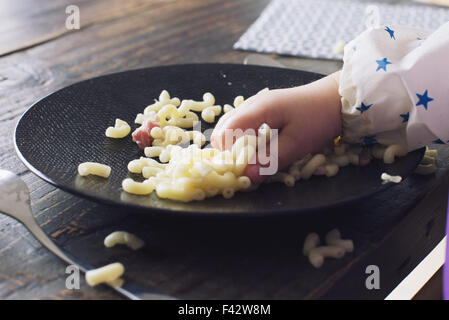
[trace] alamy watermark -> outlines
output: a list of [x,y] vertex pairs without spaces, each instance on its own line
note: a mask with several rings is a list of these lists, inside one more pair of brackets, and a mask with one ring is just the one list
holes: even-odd
[[[274,175],[278,170],[279,166],[278,133],[278,129],[269,129],[269,134],[261,134],[254,129],[249,128],[245,130],[239,129],[226,129],[221,136],[222,139],[221,144],[221,150],[228,150],[229,153],[223,152],[218,160],[215,156],[213,162],[216,161],[222,164],[231,166],[236,165],[259,164],[259,173],[261,176],[266,175]],[[179,141],[178,144],[190,151],[182,160],[188,163],[193,159],[198,159],[198,150],[188,148],[191,143],[190,139],[186,143],[181,142],[183,138],[181,132],[176,130],[173,130],[166,133],[170,141]],[[210,128],[203,131],[201,127],[201,123],[199,120],[192,129],[194,131],[203,132],[206,142],[210,142],[210,138],[214,129]],[[200,143],[193,138],[192,142],[197,145]],[[243,141],[237,142],[241,137],[245,137]],[[211,146],[206,144],[206,148]],[[199,158],[203,157],[200,153]]]
[[365,282],[365,287],[369,290],[379,290],[380,288],[380,270],[378,266],[376,265],[368,265],[365,270],[365,273],[369,275],[366,279]]
[[69,275],[67,276],[65,284],[67,290],[79,290],[80,288],[80,270],[78,266],[74,265],[68,265],[66,268],[65,273]]
[[80,10],[78,6],[74,5],[70,5],[66,7],[65,13],[68,15],[66,19],[65,24],[66,29],[71,30],[76,30],[80,29]]
[[365,25],[366,29],[370,29],[379,28],[380,24],[380,11],[378,6],[374,5],[369,5],[365,8],[364,17]]

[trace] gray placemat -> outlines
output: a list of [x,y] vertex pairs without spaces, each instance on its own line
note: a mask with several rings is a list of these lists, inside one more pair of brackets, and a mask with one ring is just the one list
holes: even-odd
[[430,30],[434,30],[449,20],[449,8],[415,4],[391,4],[383,2],[363,2],[351,0],[273,0],[265,9],[259,17],[234,45],[234,49],[246,50],[267,53],[273,53],[305,57],[341,60],[342,55],[334,52],[335,44],[341,41],[348,42],[366,29],[366,21],[374,16],[365,12],[368,6],[376,6],[379,14],[379,25],[405,25]]

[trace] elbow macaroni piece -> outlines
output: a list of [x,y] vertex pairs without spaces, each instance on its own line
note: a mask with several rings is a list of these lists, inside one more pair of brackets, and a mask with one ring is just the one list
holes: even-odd
[[114,285],[118,285],[119,283],[117,281],[123,274],[125,270],[123,264],[116,262],[118,263],[113,263],[100,268],[87,271],[85,275],[85,279],[89,286],[95,286],[101,283],[108,283]]
[[320,242],[319,236],[315,233],[311,233],[306,236],[303,247],[303,254],[308,257],[311,265],[316,268],[319,268],[323,265],[325,258],[329,257],[339,259],[343,257],[347,252],[352,252],[354,249],[354,245],[352,240],[341,239],[341,235],[338,229],[334,229],[326,234],[325,238],[326,246],[319,246]]
[[354,248],[354,245],[352,240],[348,239],[341,239],[341,234],[339,230],[337,229],[333,229],[327,233],[325,237],[325,241],[327,245],[332,246],[342,247],[347,252],[353,252]]
[[234,107],[228,104],[225,104],[223,107],[223,112],[226,113],[230,112],[230,111],[234,110]]
[[162,107],[169,104],[175,106],[179,106],[181,101],[177,98],[171,98],[169,93],[165,90],[163,90],[160,95],[158,100],[156,100],[154,104],[150,105],[145,108],[144,113],[146,115],[151,113],[152,112],[159,112]]
[[142,170],[142,176],[146,179],[150,179],[148,178],[153,177],[157,175],[163,171],[163,169],[154,167],[144,167]]
[[438,156],[438,150],[432,149],[428,149],[430,148],[426,147],[425,156],[426,156],[436,159]]
[[426,151],[424,156],[421,162],[417,167],[414,172],[414,173],[422,175],[426,175],[435,173],[437,169],[436,163],[436,159],[438,155],[438,151],[436,150],[431,150],[426,147]]
[[144,153],[146,157],[150,158],[159,157],[161,153],[165,148],[164,148],[160,146],[150,146],[152,147],[147,147],[144,149]]
[[104,244],[107,248],[111,248],[118,244],[126,245],[127,246],[133,250],[137,250],[143,247],[145,242],[136,236],[128,232],[124,231],[115,231],[107,236],[104,240]]
[[155,188],[154,184],[150,181],[146,180],[142,182],[137,182],[130,178],[129,178],[122,180],[122,186],[123,190],[129,193],[140,195],[146,195],[152,193]]
[[289,174],[293,176],[297,182],[298,179],[299,181],[301,177],[300,171],[304,166],[306,164],[312,159],[312,154],[307,154],[307,155],[303,157],[303,158],[292,163],[292,164],[289,168]]
[[193,142],[193,143],[199,147],[202,147],[206,142],[206,138],[203,133],[202,133],[199,131],[187,131],[186,134],[188,135],[188,139]]
[[340,167],[344,167],[348,165],[349,165],[350,161],[348,155],[346,154],[344,154],[339,156],[337,155],[332,156],[331,161],[336,164]]
[[210,93],[208,92],[203,95],[203,101],[185,100],[182,101],[180,107],[179,106],[179,111],[181,115],[185,115],[190,111],[195,111],[200,112],[204,110],[206,108],[214,105],[215,103],[215,97]]
[[134,123],[142,125],[145,120],[145,118],[144,114],[140,113],[138,115],[137,113],[136,119],[135,117]]
[[241,189],[243,190],[248,189],[251,185],[251,180],[246,176],[240,176],[237,180],[238,187],[240,187],[237,189]]
[[159,156],[159,161],[162,163],[166,163],[170,161],[171,157],[171,151],[168,147],[164,149]]
[[235,98],[233,104],[235,108],[239,107],[245,100],[243,96],[238,96],[236,97]]
[[135,119],[134,122],[141,125],[148,119],[153,119],[151,120],[157,119],[157,113],[153,111],[152,111],[145,113],[141,113],[137,114]]
[[[170,145],[174,145],[188,142],[190,137],[189,133],[181,128],[176,126],[170,126],[166,126],[159,130],[153,130],[158,127],[153,128],[150,134],[153,136],[153,138],[157,136],[159,138],[155,138],[153,142],[153,146],[166,147]],[[154,136],[153,135],[154,132]]]
[[315,248],[320,244],[320,240],[318,234],[314,233],[311,233],[306,236],[303,247],[303,254],[306,256],[308,256],[310,252],[313,248]]
[[381,179],[384,181],[388,182],[399,183],[402,181],[402,177],[400,176],[392,176],[386,173],[382,173],[381,175]]
[[160,123],[160,127],[162,128],[168,125],[172,126],[176,126],[177,122],[181,117],[181,116],[178,110],[175,105],[169,104],[161,108],[159,112],[158,113]]
[[106,178],[108,178],[111,172],[111,167],[110,167],[106,165],[94,162],[85,162],[78,165],[78,172],[80,176],[94,175]]
[[213,123],[215,120],[215,115],[212,110],[211,110],[206,109],[202,111],[201,116],[204,121],[208,123]]
[[186,115],[178,119],[176,125],[181,128],[191,128],[195,126],[199,121],[199,119],[197,115],[193,112],[189,111]]
[[188,141],[189,139],[188,134],[181,128],[174,126],[170,126],[163,128],[164,135],[167,145],[174,145],[180,143],[184,143]]
[[164,137],[164,131],[159,127],[153,127],[150,132],[151,137],[155,139],[163,139]]
[[233,197],[235,192],[233,188],[227,188],[223,189],[223,190],[222,194],[225,199],[229,199]]
[[310,252],[308,256],[309,257],[309,261],[314,268],[319,268],[323,265],[324,261],[324,259],[329,257],[337,259],[339,259],[343,257],[345,253],[345,249],[341,247],[333,246],[321,246],[319,247],[313,248]]
[[221,112],[221,106],[217,105],[213,105],[215,106],[206,107],[206,108],[202,110],[201,116],[203,120],[209,123],[213,123],[215,121],[215,117],[219,115]]
[[131,128],[127,122],[120,119],[116,119],[115,122],[115,126],[113,127],[108,127],[106,130],[105,135],[110,138],[123,138],[127,136],[131,131]]
[[145,167],[150,167],[165,168],[166,165],[160,163],[153,159],[142,157],[139,159],[133,160],[129,162],[127,167],[129,172],[138,174],[142,173],[142,169]]
[[312,157],[310,161],[306,163],[304,167],[302,168],[300,173],[302,179],[306,180],[310,178],[317,168],[325,164],[326,160],[325,156],[322,154],[317,154]]
[[161,128],[168,125],[183,128],[191,128],[199,121],[198,116],[189,110],[200,111],[207,107],[211,106],[210,103],[214,104],[215,100],[212,94],[208,93],[204,94],[204,102],[199,102],[191,100],[184,100],[181,104],[178,98],[170,99],[168,92],[166,97],[160,97],[160,101],[151,106],[147,107],[143,115],[138,114],[136,118],[136,122],[139,123],[144,121],[146,117],[155,117],[156,112],[159,119]]
[[402,157],[406,155],[408,153],[407,152],[404,148],[399,145],[391,145],[386,148],[383,157],[383,159],[385,163],[390,164],[394,162],[396,156],[397,157]]

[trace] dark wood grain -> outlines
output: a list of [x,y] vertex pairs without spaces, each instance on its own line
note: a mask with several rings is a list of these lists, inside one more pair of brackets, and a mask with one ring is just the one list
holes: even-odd
[[[328,212],[315,213],[306,219],[298,218],[239,221],[150,220],[132,213],[86,201],[56,189],[37,178],[22,165],[15,154],[12,141],[14,127],[21,114],[35,101],[58,89],[78,81],[99,75],[131,69],[165,64],[200,62],[242,62],[247,53],[232,50],[232,45],[257,17],[269,0],[255,0],[101,1],[39,1],[39,7],[30,0],[23,0],[0,11],[3,22],[0,28],[0,153],[0,168],[20,173],[30,189],[34,214],[44,231],[68,251],[94,265],[120,260],[126,265],[126,278],[181,298],[368,298],[382,298],[418,263],[443,236],[446,210],[449,151],[444,147],[440,149],[439,170],[436,175],[411,177],[401,186],[369,202]],[[0,299],[114,299],[121,298],[107,288],[90,288],[82,281],[81,290],[65,290],[65,265],[44,248],[19,224],[10,218],[0,215]],[[303,238],[310,230],[323,234],[333,227],[339,227],[345,236],[355,240],[356,251],[341,260],[329,260],[321,270],[314,270],[300,253]],[[102,243],[104,236],[117,229],[125,229],[142,237],[148,245],[141,251],[131,252],[125,248],[105,249]],[[378,264],[386,272],[381,291],[369,292],[361,287],[365,279],[361,269],[368,263]],[[66,3],[80,5],[82,29],[68,32],[64,25]],[[318,70],[324,63],[319,61],[312,65],[307,61],[291,58],[281,58],[287,65]],[[337,69],[341,64],[331,63],[325,70]]]
[[84,0],[71,1],[73,0],[49,1],[18,0],[1,6],[0,17],[2,23],[0,27],[0,56],[2,56],[34,47],[64,36],[65,35],[75,31],[67,29],[65,23],[68,16],[65,9],[70,5],[74,5],[78,7],[80,11],[80,27],[85,29],[93,25],[131,16],[140,12],[155,9],[174,0],[129,0],[125,1],[117,0],[98,0],[94,1]]
[[[12,140],[15,125],[19,117],[27,107],[37,100],[62,87],[93,76],[135,68],[172,63],[203,62],[242,62],[245,53],[231,51],[232,44],[256,18],[268,1],[181,1],[62,1],[57,3],[52,1],[40,1],[37,7],[34,1],[19,1],[0,12],[3,19],[0,42],[0,95],[0,167],[23,174],[33,195],[33,208],[39,221],[44,227],[66,212],[72,212],[81,217],[98,208],[95,204],[77,199],[44,183],[29,173],[15,155]],[[100,298],[98,290],[82,290],[82,293],[64,291],[64,266],[36,242],[23,227],[10,218],[1,215],[0,236],[0,298]],[[66,4],[80,5],[82,30],[69,31],[64,28]],[[54,237],[62,237],[73,229],[64,226],[51,231]],[[105,291],[108,297],[117,297]],[[25,266],[17,271],[18,264]],[[47,279],[55,279],[46,283]]]
[[241,62],[246,53],[231,50],[233,44],[256,17],[268,1],[234,1],[224,2],[216,0],[202,1],[187,0],[174,2],[153,10],[144,10],[127,18],[125,17],[91,26],[31,49],[7,56],[0,60],[0,99],[0,146],[4,151],[0,156],[0,164],[3,168],[22,172],[26,169],[14,159],[15,155],[12,149],[12,133],[18,118],[32,103],[57,89],[75,82],[103,74],[156,65],[175,63],[202,62]]

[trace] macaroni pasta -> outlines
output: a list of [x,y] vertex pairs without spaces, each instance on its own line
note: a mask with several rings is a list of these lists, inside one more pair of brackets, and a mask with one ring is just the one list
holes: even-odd
[[381,178],[383,181],[396,183],[400,183],[402,181],[402,177],[400,176],[392,176],[386,173],[382,173]]
[[[135,122],[142,125],[133,134],[133,139],[144,152],[145,156],[128,162],[128,172],[141,175],[144,179],[140,182],[127,178],[122,181],[122,189],[129,194],[148,195],[154,191],[159,197],[183,201],[201,200],[220,194],[225,198],[232,198],[237,191],[249,189],[251,185],[250,179],[244,175],[245,167],[254,159],[259,147],[268,144],[272,135],[271,128],[265,123],[258,128],[256,135],[245,135],[237,139],[229,150],[222,151],[212,148],[202,148],[207,141],[203,133],[192,129],[199,120],[198,113],[205,122],[214,123],[219,115],[240,107],[245,100],[243,96],[236,96],[232,104],[216,105],[214,95],[209,92],[204,93],[202,101],[182,100],[172,96],[164,89],[158,99],[136,116]],[[371,148],[354,147],[341,142],[341,138],[336,138],[333,145],[317,154],[309,154],[291,164],[285,172],[279,172],[268,178],[266,182],[280,182],[292,188],[298,180],[306,180],[315,175],[330,177],[334,176],[339,172],[339,168],[349,165],[364,165],[370,162],[371,157],[381,159],[386,163],[391,163],[398,157],[406,155],[407,151],[397,145],[387,146],[375,145]],[[110,167],[96,163],[83,163],[78,166],[79,175],[93,174],[108,177],[110,173]],[[131,132],[130,126],[124,121],[116,119],[115,126],[107,128],[106,136],[113,138],[123,138]],[[423,163],[416,171],[428,171],[431,165],[435,167],[432,155],[436,152],[429,152],[427,163]],[[256,94],[261,94],[270,90],[266,88]],[[190,142],[194,143],[186,147]]]
[[111,172],[111,168],[109,166],[102,164],[94,162],[85,162],[78,165],[78,172],[80,176],[94,175],[106,178],[108,178]]
[[133,250],[137,250],[144,246],[144,244],[143,240],[132,234],[125,231],[115,231],[107,236],[104,240],[104,245],[108,248],[114,247],[115,245],[120,244],[125,245],[132,249]]
[[325,238],[326,246],[319,246],[320,242],[319,236],[315,233],[311,233],[306,236],[303,247],[303,254],[308,257],[310,263],[314,268],[319,268],[323,265],[325,258],[334,258],[339,259],[343,257],[347,252],[352,252],[354,249],[354,245],[352,240],[341,239],[340,233],[338,229],[333,229],[326,234]]
[[95,286],[101,283],[106,283],[110,284],[114,286],[121,286],[121,282],[119,279],[123,274],[125,270],[123,265],[120,263],[113,263],[97,269],[90,270],[86,272],[85,277],[86,282],[91,286]]
[[116,119],[114,127],[108,127],[106,130],[105,135],[110,138],[123,138],[127,136],[130,132],[131,128],[128,123],[120,119]]

